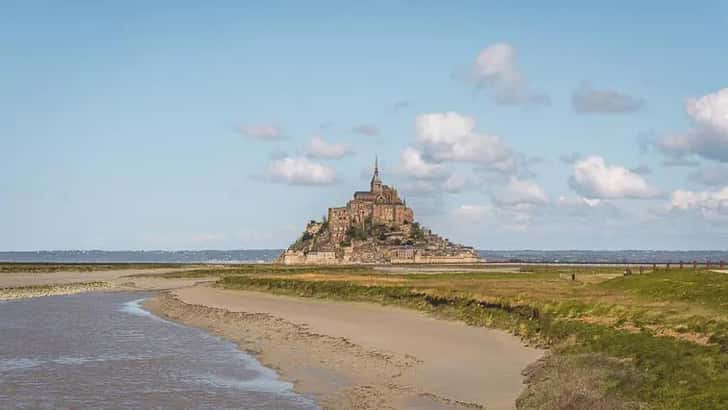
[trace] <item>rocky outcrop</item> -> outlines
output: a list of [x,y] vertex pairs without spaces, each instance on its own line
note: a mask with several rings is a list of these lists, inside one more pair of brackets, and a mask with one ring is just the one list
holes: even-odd
[[278,258],[278,263],[295,265],[302,264],[324,265],[335,264],[383,264],[392,263],[399,264],[414,263],[418,264],[473,263],[480,261],[474,248],[455,244],[422,228],[415,222],[410,226],[409,231],[397,231],[382,225],[376,225],[358,229],[354,228],[349,229],[340,243],[332,243],[326,224],[315,234],[310,234],[308,230]]

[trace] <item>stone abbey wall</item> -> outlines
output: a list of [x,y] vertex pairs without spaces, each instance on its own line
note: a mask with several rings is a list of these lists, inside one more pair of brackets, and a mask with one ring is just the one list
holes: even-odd
[[395,210],[395,214],[394,223],[399,226],[406,224],[412,224],[414,221],[414,214],[411,208],[404,206],[396,206]]
[[367,219],[372,218],[373,209],[372,202],[368,201],[358,200],[352,200],[347,204],[347,208],[349,208],[350,220],[353,225],[362,225]]
[[405,248],[395,249],[385,253],[373,252],[354,252],[354,247],[346,247],[341,258],[337,258],[336,251],[315,251],[307,253],[300,251],[287,250],[278,261],[287,265],[319,265],[344,264],[372,264],[381,263],[404,264],[451,264],[476,263],[481,261],[476,252],[470,249],[463,249],[450,254],[433,254],[421,249]]
[[[384,225],[393,228],[398,228],[406,224],[411,224],[414,220],[413,211],[405,205],[401,204],[379,204],[367,201],[359,200],[353,200],[348,203],[346,208],[331,208],[329,219],[330,221],[334,220],[334,224],[338,227],[343,225],[350,226],[362,225],[369,220],[376,225]],[[342,215],[345,209],[348,216]]]
[[386,226],[394,225],[394,206],[390,205],[374,205],[373,208],[372,223],[379,225],[388,225]]
[[323,265],[336,264],[340,263],[337,259],[334,251],[322,251],[310,252],[307,254],[301,251],[296,251],[288,250],[280,257],[280,263],[287,265]]
[[398,228],[406,224],[411,224],[414,220],[413,211],[405,205],[401,204],[374,204],[373,206],[372,219],[373,223]]
[[331,239],[334,243],[338,243],[344,239],[351,222],[349,209],[345,207],[339,207],[337,208],[329,208],[328,216],[329,228]]

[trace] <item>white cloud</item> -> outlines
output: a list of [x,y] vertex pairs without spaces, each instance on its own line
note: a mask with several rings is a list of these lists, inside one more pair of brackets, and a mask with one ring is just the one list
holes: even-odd
[[443,176],[442,175],[442,169],[440,165],[427,162],[422,156],[421,152],[408,146],[400,155],[401,165],[400,165],[403,172],[407,175],[415,178],[424,179],[429,179]]
[[481,221],[492,213],[492,208],[487,206],[465,204],[467,205],[462,205],[453,211],[453,214],[457,219],[465,221]]
[[306,153],[309,157],[316,158],[341,158],[353,152],[348,144],[340,143],[328,143],[319,136],[315,136],[310,141],[306,149]]
[[265,177],[269,181],[277,183],[283,183],[291,185],[327,185],[336,182],[336,173],[334,169],[312,161],[303,157],[287,157],[270,162],[266,170]]
[[470,184],[468,180],[463,176],[457,173],[453,173],[443,182],[441,186],[444,191],[451,193],[457,193],[467,189]]
[[548,195],[545,192],[539,185],[532,181],[525,180],[521,180],[512,176],[507,185],[502,189],[496,192],[494,196],[494,202],[500,206],[510,206],[524,204],[529,204],[536,205],[549,203]]
[[667,167],[688,167],[688,168],[700,166],[700,162],[696,160],[684,157],[674,157],[674,156],[661,161],[662,166]]
[[284,139],[285,137],[282,130],[279,126],[272,124],[261,124],[257,125],[244,125],[239,128],[240,133],[245,136],[262,140],[272,141]]
[[492,204],[481,205],[467,204],[454,209],[451,214],[457,221],[465,223],[476,223],[485,222],[494,228],[508,230],[523,230],[528,228],[536,219],[548,214],[548,210],[552,208],[549,198],[542,188],[532,181],[520,180],[513,176],[506,186],[493,196]]
[[532,181],[518,179],[512,176],[506,186],[495,192],[492,199],[495,223],[499,228],[518,231],[528,229],[538,218],[542,218],[552,207],[549,197],[539,185]]
[[473,65],[471,75],[477,84],[484,87],[493,88],[495,103],[506,105],[539,104],[549,103],[549,98],[544,94],[536,93],[531,90],[526,77],[518,66],[515,49],[510,44],[504,43],[496,43],[482,50],[477,57]]
[[418,177],[413,175],[409,175],[410,177],[402,186],[404,192],[414,196],[427,196],[431,197],[436,196],[440,197],[446,193],[453,194],[462,192],[474,186],[472,182],[458,173],[453,173],[449,174],[444,170],[438,168],[437,172],[432,174],[424,174],[428,176]]
[[378,127],[371,125],[363,124],[353,128],[352,131],[357,134],[367,136],[376,136],[380,135],[380,131]]
[[664,153],[676,157],[695,154],[705,158],[728,163],[728,87],[699,98],[688,98],[685,103],[685,109],[693,124],[692,128],[685,132],[666,136],[657,141],[655,145]]
[[701,183],[705,185],[714,186],[723,185],[728,183],[728,164],[720,164],[713,166],[705,167],[697,171],[690,174],[690,179]]
[[679,210],[686,211],[693,210],[698,212],[703,216],[709,219],[715,219],[728,220],[728,186],[727,186],[718,191],[700,191],[676,190],[671,194],[670,208],[674,210]]
[[[512,231],[551,232],[551,235],[560,233],[568,226],[569,235],[576,231],[587,232],[593,235],[595,231],[610,227],[624,230],[625,220],[633,221],[632,216],[624,212],[606,200],[585,198],[580,196],[560,196],[556,200],[545,203],[533,203],[523,202],[512,204],[498,204],[494,199],[494,205],[464,205],[451,211],[451,215],[462,227],[476,227],[480,235],[492,232]],[[543,201],[542,195],[534,195],[537,201]],[[526,191],[538,192],[537,190],[527,189]]]
[[691,209],[695,208],[716,209],[725,208],[724,210],[728,213],[728,187],[725,187],[719,191],[699,191],[677,190],[672,193],[671,200],[671,207],[679,209]]
[[596,156],[590,156],[575,163],[573,169],[573,173],[570,179],[570,185],[577,192],[587,198],[652,198],[660,195],[659,190],[653,187],[641,176],[623,167],[615,165],[608,165],[602,157]]
[[431,113],[418,116],[416,120],[416,128],[417,140],[424,147],[426,154],[437,161],[458,161],[475,163],[487,170],[509,173],[516,170],[517,162],[513,152],[500,137],[491,135],[481,134],[474,131],[475,122],[473,118],[454,112],[446,112],[444,113]]
[[603,113],[607,114],[626,113],[637,111],[644,106],[644,100],[637,97],[611,90],[598,90],[593,88],[587,84],[582,84],[572,95],[572,107],[578,113]]
[[452,217],[458,222],[468,226],[474,224],[479,224],[483,223],[491,229],[496,229],[512,231],[515,230],[519,231],[527,229],[534,219],[540,210],[535,208],[529,204],[522,204],[505,207],[486,205],[465,204],[455,209],[451,213]]
[[557,205],[565,207],[577,207],[584,206],[592,208],[598,206],[602,203],[602,199],[592,199],[581,197],[573,197],[561,196],[558,198]]
[[612,201],[592,198],[587,198],[580,196],[560,196],[554,203],[554,207],[549,209],[540,222],[548,225],[563,226],[570,226],[576,229],[585,229],[591,231],[609,226],[616,227],[624,227],[628,220],[631,220],[633,216],[627,213],[613,204]]
[[690,117],[698,124],[712,129],[724,135],[728,135],[728,88],[724,88],[715,93],[709,94],[700,98],[690,98],[686,101],[685,108]]
[[638,165],[638,166],[630,168],[630,171],[640,175],[646,175],[651,174],[652,170],[651,169],[648,165],[644,164],[643,164]]
[[401,192],[411,196],[424,198],[429,197],[442,197],[439,195],[440,186],[438,181],[418,179],[410,179],[401,184]]

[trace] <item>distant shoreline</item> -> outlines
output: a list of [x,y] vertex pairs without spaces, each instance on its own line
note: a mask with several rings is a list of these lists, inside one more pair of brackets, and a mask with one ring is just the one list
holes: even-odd
[[[253,250],[136,251],[68,250],[40,251],[0,251],[0,264],[7,263],[73,263],[96,264],[222,264],[226,265],[268,263],[272,262],[282,253],[284,249],[259,249]],[[478,255],[490,263],[566,263],[589,264],[607,263],[616,264],[655,263],[659,264],[697,261],[703,263],[709,260],[717,264],[721,259],[728,263],[728,250],[527,250],[496,250],[478,249]]]

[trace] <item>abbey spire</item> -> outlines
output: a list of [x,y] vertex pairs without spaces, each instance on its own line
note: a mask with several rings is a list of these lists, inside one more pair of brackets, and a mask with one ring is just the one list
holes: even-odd
[[377,193],[382,191],[383,190],[382,186],[382,182],[379,176],[378,161],[378,157],[375,157],[374,171],[373,174],[371,182],[371,187],[370,191],[373,193]]

